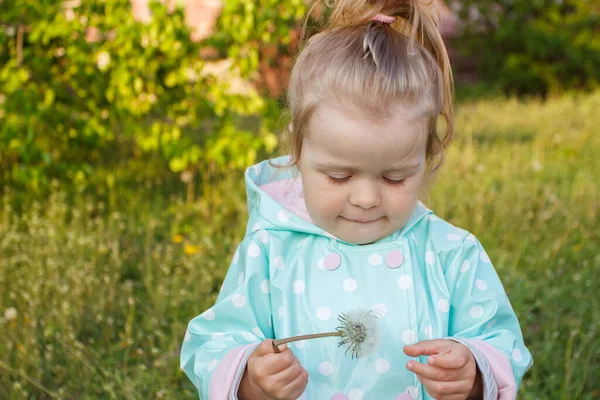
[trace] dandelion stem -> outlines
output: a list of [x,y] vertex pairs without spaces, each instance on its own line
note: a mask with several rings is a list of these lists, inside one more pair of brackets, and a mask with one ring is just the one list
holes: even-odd
[[274,348],[280,345],[287,343],[303,340],[313,339],[320,338],[338,336],[342,336],[342,332],[336,331],[337,332],[332,332],[315,334],[311,334],[295,336],[276,340],[273,341]]

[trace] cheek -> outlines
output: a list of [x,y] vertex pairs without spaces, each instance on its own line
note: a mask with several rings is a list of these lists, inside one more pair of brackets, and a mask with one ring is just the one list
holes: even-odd
[[419,192],[418,185],[413,186],[407,185],[400,194],[396,192],[388,192],[388,195],[385,200],[386,208],[387,213],[400,217],[405,217],[411,214],[419,198]]
[[332,187],[328,182],[322,183],[313,180],[313,185],[312,185],[304,190],[304,195],[306,204],[309,211],[324,217],[339,213],[344,203],[344,197],[341,190]]

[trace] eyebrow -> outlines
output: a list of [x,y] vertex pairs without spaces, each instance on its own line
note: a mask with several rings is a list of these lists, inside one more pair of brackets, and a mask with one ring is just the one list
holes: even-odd
[[[389,169],[383,172],[386,173],[400,171],[404,172],[405,171],[412,171],[418,169],[421,164],[420,162],[412,165],[397,166]],[[317,166],[323,168],[328,168],[344,170],[355,170],[355,168],[348,166],[334,164],[318,163],[317,162]]]

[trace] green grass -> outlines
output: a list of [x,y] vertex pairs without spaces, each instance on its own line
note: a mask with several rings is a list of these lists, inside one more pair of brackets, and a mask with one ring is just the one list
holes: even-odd
[[[42,199],[4,189],[0,205],[0,399],[196,399],[193,386],[179,370],[178,350],[187,322],[213,303],[233,251],[243,232],[245,201],[240,173],[216,180],[202,200],[186,205],[186,188],[139,175],[135,185],[104,188],[94,195],[78,192],[55,182],[49,196]],[[600,166],[600,92],[578,97],[566,96],[542,103],[500,99],[458,104],[456,139],[447,154],[447,161],[430,194],[428,205],[441,216],[477,235],[492,258],[520,319],[526,341],[536,362],[524,379],[519,399],[600,399],[600,242],[598,226]],[[6,321],[5,310],[15,308],[16,318]]]

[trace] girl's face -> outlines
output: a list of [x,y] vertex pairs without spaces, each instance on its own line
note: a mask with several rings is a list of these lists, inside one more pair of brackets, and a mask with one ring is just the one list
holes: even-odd
[[345,241],[356,244],[368,244],[383,238],[398,230],[408,221],[418,200],[419,192],[424,181],[426,137],[424,131],[424,121],[412,118],[407,109],[399,106],[393,116],[377,122],[365,117],[359,109],[352,106],[322,106],[315,113],[310,121],[309,132],[304,139],[299,166],[301,173],[307,210],[316,225]]

